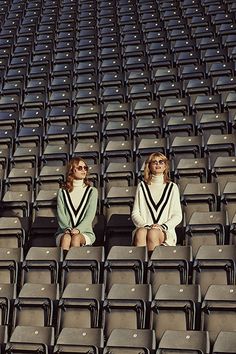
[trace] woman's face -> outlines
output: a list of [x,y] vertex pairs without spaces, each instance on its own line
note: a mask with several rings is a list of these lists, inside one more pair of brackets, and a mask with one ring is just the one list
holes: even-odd
[[86,177],[88,169],[87,165],[82,161],[80,161],[78,165],[74,166],[72,170],[74,178],[74,179],[79,180],[84,179]]
[[163,174],[166,168],[166,163],[164,159],[158,156],[154,156],[150,162],[149,166],[150,170],[153,175],[158,175]]

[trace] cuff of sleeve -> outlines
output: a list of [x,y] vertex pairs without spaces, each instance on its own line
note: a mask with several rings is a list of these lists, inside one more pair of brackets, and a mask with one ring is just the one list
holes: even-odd
[[168,231],[168,226],[166,224],[162,224],[161,227],[164,228],[162,229],[166,231],[167,229]]
[[85,239],[85,245],[91,245],[92,243],[91,244],[91,240],[87,235],[83,235]]

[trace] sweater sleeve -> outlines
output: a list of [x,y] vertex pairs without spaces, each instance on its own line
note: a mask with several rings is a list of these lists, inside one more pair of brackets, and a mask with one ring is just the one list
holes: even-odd
[[65,212],[63,196],[62,190],[60,189],[59,188],[57,195],[57,217],[59,226],[63,231],[69,228],[71,228],[70,221],[67,216]]
[[141,195],[142,191],[139,184],[137,187],[134,203],[133,208],[131,215],[132,220],[135,226],[139,228],[142,227],[144,227],[146,224],[144,219],[141,214],[141,206],[140,208],[141,202]]
[[97,209],[98,193],[97,189],[94,187],[92,187],[92,191],[91,195],[89,199],[89,204],[85,215],[83,219],[77,227],[81,232],[85,231],[92,228],[92,223],[95,217]]
[[173,185],[173,190],[171,194],[170,205],[169,216],[168,220],[166,220],[164,224],[160,225],[162,226],[164,230],[173,229],[181,222],[182,218],[182,210],[180,200],[180,195],[178,187],[174,182]]

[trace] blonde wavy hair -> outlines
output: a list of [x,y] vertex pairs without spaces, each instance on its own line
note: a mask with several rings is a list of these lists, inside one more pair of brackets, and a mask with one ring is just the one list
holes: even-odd
[[[79,157],[75,157],[70,160],[67,167],[66,180],[62,187],[62,188],[68,190],[70,193],[73,189],[73,182],[75,178],[74,177],[74,173],[73,171],[75,167],[78,167],[80,162],[84,162],[85,166],[88,167],[87,163],[81,158]],[[88,186],[90,186],[91,183],[90,182],[88,179],[88,173],[87,171],[86,176],[84,179],[84,184]]]
[[152,162],[155,158],[159,158],[163,160],[164,160],[166,167],[163,174],[164,176],[164,182],[166,183],[170,182],[169,169],[169,162],[166,156],[163,154],[159,152],[155,152],[157,153],[152,153],[147,159],[145,162],[144,173],[144,180],[147,184],[151,184],[152,174],[151,169],[150,171],[151,160]]

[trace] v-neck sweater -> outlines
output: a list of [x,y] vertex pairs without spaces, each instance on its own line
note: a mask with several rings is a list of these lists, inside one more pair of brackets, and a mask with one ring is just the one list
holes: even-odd
[[86,245],[92,244],[95,240],[95,236],[92,225],[94,219],[96,214],[97,208],[98,192],[95,187],[87,186],[83,184],[83,180],[75,180],[73,184],[73,189],[70,193],[68,190],[61,188],[58,190],[57,199],[57,216],[59,227],[56,233],[56,236],[60,234],[65,232],[66,229],[77,228],[85,237],[86,241]]
[[135,199],[131,216],[134,224],[136,228],[145,227],[148,225],[157,224],[161,225],[165,231],[167,237],[165,243],[168,245],[176,245],[177,240],[175,228],[182,220],[182,210],[180,202],[180,196],[178,187],[174,182],[164,183],[163,175],[159,176],[152,176],[151,184],[149,185],[143,181],[138,184]]

